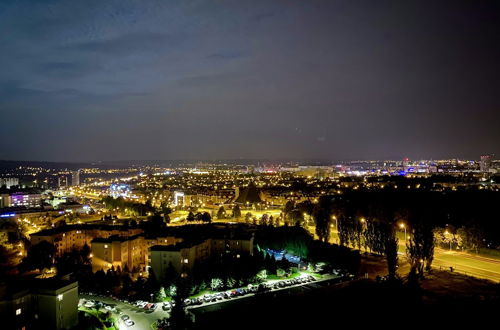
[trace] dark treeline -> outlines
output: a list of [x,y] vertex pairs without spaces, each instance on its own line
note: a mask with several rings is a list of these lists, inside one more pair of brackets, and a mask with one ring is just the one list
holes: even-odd
[[260,249],[285,250],[303,259],[312,262],[329,262],[334,268],[343,269],[355,273],[359,267],[360,259],[359,252],[351,250],[349,248],[315,240],[306,230],[299,226],[285,226],[279,227],[265,226],[261,226],[255,235],[255,243]]
[[128,209],[128,213],[140,216],[144,216],[150,213],[157,212],[156,208],[153,207],[149,201],[144,204],[140,203],[133,202],[125,200],[123,197],[114,198],[110,196],[106,196],[101,200],[108,209],[114,209],[116,208],[121,210]]
[[411,227],[412,223],[424,222],[433,227],[444,227],[448,225],[456,227],[476,228],[484,240],[485,247],[498,248],[500,244],[500,215],[498,207],[500,203],[500,192],[481,190],[474,190],[439,192],[407,190],[408,191],[393,191],[349,192],[342,195],[329,198],[333,214],[347,215],[353,217],[361,217],[377,219],[387,221],[402,221]]
[[500,244],[500,221],[498,221],[497,205],[500,205],[500,193],[480,190],[439,192],[408,190],[401,191],[387,190],[378,191],[353,191],[333,196],[323,196],[313,211],[313,216],[316,226],[316,233],[321,240],[328,241],[332,226],[336,226],[338,230],[340,245],[364,249],[386,256],[388,264],[389,277],[394,277],[397,263],[397,252],[398,240],[395,232],[404,228],[408,231],[407,252],[411,267],[411,274],[420,273],[430,269],[433,259],[435,239],[434,232],[435,228],[450,226],[463,229],[470,236],[475,236],[470,241],[481,247],[497,248]]

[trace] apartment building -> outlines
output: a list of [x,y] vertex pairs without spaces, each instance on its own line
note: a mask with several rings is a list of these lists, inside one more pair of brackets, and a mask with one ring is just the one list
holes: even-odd
[[97,238],[91,241],[92,267],[93,272],[100,270],[106,271],[113,267],[116,269],[120,268],[121,270],[126,271],[136,272],[145,270],[146,262],[146,254],[147,250],[145,246],[144,238],[138,235],[130,237],[113,236],[106,238]]
[[38,329],[67,329],[74,328],[78,323],[78,282],[67,279],[51,278],[49,279],[25,280],[20,280],[13,282],[4,282],[0,284],[0,318],[2,321],[2,328],[9,329],[23,330]]
[[247,233],[241,233],[237,234],[233,233],[221,233],[213,237],[181,242],[175,245],[153,246],[149,249],[149,254],[148,263],[157,280],[162,281],[165,277],[167,271],[171,264],[178,274],[182,276],[189,276],[193,268],[197,263],[201,263],[211,258],[215,258],[230,254],[237,258],[244,254],[249,255],[253,255],[253,234]]
[[143,232],[141,228],[126,228],[122,226],[100,225],[85,225],[70,225],[44,230],[30,235],[32,244],[34,245],[44,241],[46,241],[54,245],[56,249],[56,256],[60,256],[75,249],[81,249],[86,243],[90,248],[92,240],[99,238],[107,238],[112,236],[127,237],[137,235]]

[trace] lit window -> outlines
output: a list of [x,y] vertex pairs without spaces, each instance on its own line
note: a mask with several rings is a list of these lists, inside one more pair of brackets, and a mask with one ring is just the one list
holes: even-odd
[[57,297],[58,302],[59,301],[62,301],[63,297],[62,293],[61,295],[60,293]]
[[16,310],[16,315],[20,315],[22,311],[21,310],[20,308]]
[[106,248],[107,250],[108,246],[107,244],[103,246],[105,247],[103,248]]
[[184,259],[183,261],[186,265],[188,263],[188,259]]

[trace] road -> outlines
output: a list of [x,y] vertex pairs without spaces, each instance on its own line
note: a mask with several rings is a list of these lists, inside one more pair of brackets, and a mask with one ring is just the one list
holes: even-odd
[[[490,280],[496,282],[500,282],[500,258],[489,257],[460,251],[452,251],[445,249],[435,248],[433,264],[433,267],[437,269],[450,270],[450,267],[453,267],[453,271],[475,277]],[[399,246],[399,252],[400,256],[399,261],[400,265],[399,272],[401,275],[405,275],[409,269],[405,256],[406,246],[405,236],[403,232],[398,232]],[[338,244],[338,235],[336,230],[332,230],[330,242]],[[314,226],[309,226],[309,231],[314,233]]]
[[433,265],[434,268],[440,268],[449,270],[452,266],[454,271],[479,278],[488,279],[496,282],[500,282],[500,260],[494,258],[481,256],[463,252],[446,250],[439,248],[435,249]]

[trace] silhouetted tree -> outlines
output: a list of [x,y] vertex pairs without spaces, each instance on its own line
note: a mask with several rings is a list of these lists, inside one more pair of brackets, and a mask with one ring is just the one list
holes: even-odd
[[224,219],[225,217],[225,212],[226,214],[224,206],[220,206],[217,213],[217,219]]
[[235,205],[232,210],[232,216],[235,218],[240,218],[241,216],[241,211],[239,205]]
[[202,215],[202,221],[207,223],[211,223],[212,222],[212,218],[210,214],[211,213],[205,212]]
[[27,271],[37,269],[41,271],[46,268],[50,268],[54,265],[55,257],[55,246],[45,240],[39,243],[30,247],[28,251],[27,256],[24,258],[19,266],[20,271]]

